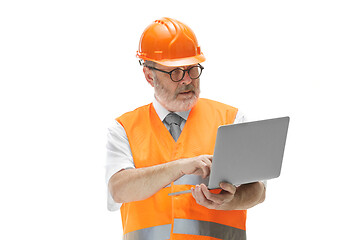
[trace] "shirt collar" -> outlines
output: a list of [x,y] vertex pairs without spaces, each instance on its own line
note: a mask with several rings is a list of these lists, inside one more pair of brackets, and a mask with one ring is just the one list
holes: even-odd
[[[153,103],[154,108],[161,121],[163,121],[165,118],[170,112],[165,108],[154,98]],[[174,112],[177,114],[183,118],[183,119],[187,120],[188,117],[190,113],[191,109],[190,110],[182,112]]]

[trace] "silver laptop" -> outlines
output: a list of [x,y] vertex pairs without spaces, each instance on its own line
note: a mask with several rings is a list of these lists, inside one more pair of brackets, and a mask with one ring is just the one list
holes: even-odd
[[[275,178],[280,176],[281,169],[285,146],[290,117],[278,118],[258,121],[235,124],[220,126],[218,129],[212,164],[209,180],[208,189],[213,189],[220,188],[219,183],[224,182],[228,182],[236,186],[248,183]],[[186,191],[171,193],[168,195],[175,195],[192,192],[188,190]]]

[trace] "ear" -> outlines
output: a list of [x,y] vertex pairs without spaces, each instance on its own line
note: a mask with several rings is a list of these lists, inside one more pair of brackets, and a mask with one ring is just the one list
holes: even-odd
[[147,67],[143,67],[143,69],[144,75],[148,83],[153,87],[154,87],[154,75],[153,71],[152,71],[148,68]]

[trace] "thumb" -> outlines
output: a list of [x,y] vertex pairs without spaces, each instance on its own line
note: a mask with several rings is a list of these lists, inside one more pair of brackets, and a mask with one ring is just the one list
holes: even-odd
[[220,182],[220,187],[224,190],[232,194],[235,194],[236,190],[236,187],[233,185],[229,183],[223,182],[221,184]]

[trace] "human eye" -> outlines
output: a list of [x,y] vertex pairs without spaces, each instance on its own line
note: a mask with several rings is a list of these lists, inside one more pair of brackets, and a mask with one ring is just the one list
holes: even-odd
[[195,79],[199,77],[200,73],[200,67],[198,66],[194,66],[189,69],[189,74],[190,78]]
[[180,81],[182,79],[183,75],[183,73],[184,73],[182,69],[178,68],[171,71],[171,78],[175,81]]

